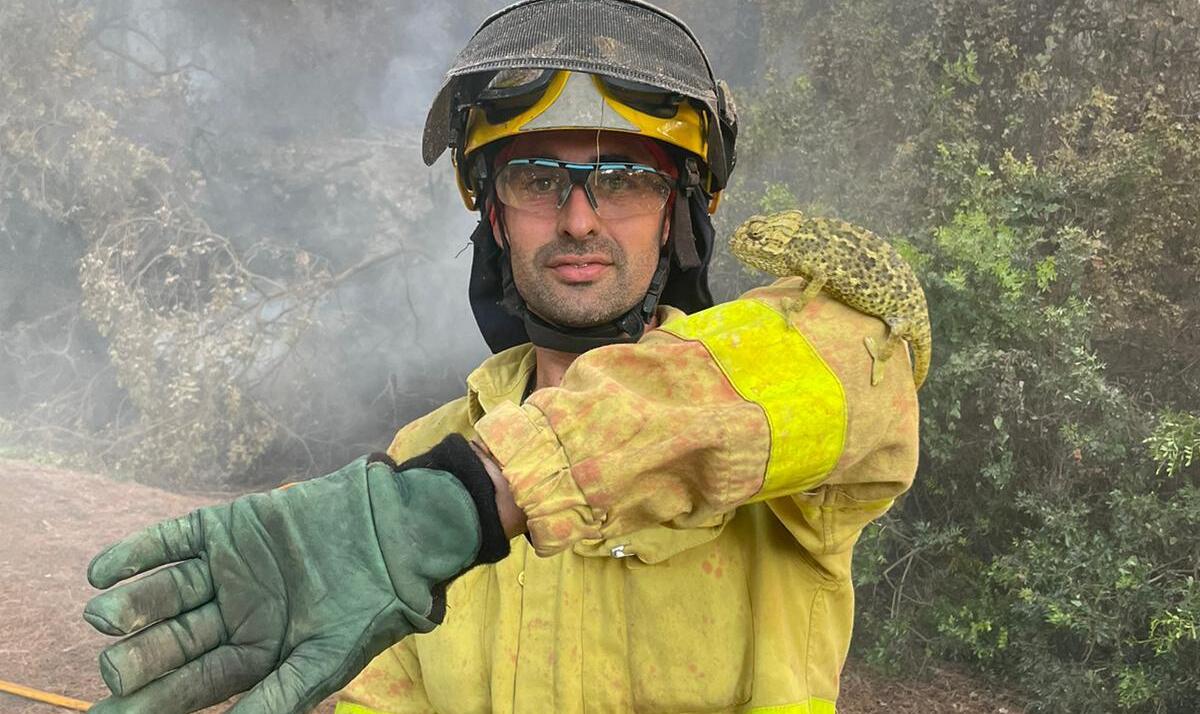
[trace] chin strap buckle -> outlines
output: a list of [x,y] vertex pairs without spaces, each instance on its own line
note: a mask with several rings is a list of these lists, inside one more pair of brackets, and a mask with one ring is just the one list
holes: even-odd
[[[660,254],[658,266],[653,276],[642,303],[641,308],[637,313],[640,320],[640,325],[644,330],[644,325],[649,323],[656,310],[670,273],[670,251],[665,249]],[[635,316],[632,312],[626,316],[626,320]],[[641,330],[635,335],[640,338]],[[631,330],[625,330],[631,334],[635,334]]]
[[684,188],[689,198],[692,194],[700,185],[700,173],[697,161],[694,157],[689,157],[685,160],[684,169],[686,177],[682,182]]

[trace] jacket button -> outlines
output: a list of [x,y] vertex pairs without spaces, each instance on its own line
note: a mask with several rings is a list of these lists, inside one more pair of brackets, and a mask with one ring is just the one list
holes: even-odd
[[524,587],[525,585],[525,571],[521,570],[518,575],[517,580],[519,586]]

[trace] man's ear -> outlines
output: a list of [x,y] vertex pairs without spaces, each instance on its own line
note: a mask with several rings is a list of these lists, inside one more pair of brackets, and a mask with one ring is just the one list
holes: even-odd
[[660,240],[660,247],[665,246],[669,240],[671,227],[671,211],[667,211],[665,214],[663,224],[663,229]]

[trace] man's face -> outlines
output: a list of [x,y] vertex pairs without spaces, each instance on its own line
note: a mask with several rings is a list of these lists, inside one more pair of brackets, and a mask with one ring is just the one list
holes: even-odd
[[[668,231],[667,210],[620,219],[603,219],[595,214],[581,186],[575,186],[556,216],[542,216],[501,204],[516,287],[530,309],[544,319],[569,327],[591,327],[611,321],[628,311],[643,298],[654,272]],[[514,140],[512,158],[546,158],[572,162],[625,161],[654,165],[654,158],[639,139],[628,134],[588,131],[554,131],[525,135]]]

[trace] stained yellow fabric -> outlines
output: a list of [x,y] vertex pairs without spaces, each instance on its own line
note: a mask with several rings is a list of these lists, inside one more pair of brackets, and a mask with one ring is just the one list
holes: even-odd
[[[527,513],[529,530],[539,554],[548,555],[583,541],[607,539],[657,524],[695,525],[750,501],[794,493],[816,485],[834,468],[843,451],[847,419],[844,394],[838,377],[781,311],[759,300],[737,300],[674,321],[653,332],[639,344],[594,350],[577,359],[558,388],[541,390],[523,405],[500,404],[474,425],[481,438],[502,465],[517,503]],[[634,484],[654,498],[629,499]]]
[[662,329],[683,339],[698,340],[706,346],[733,386],[743,398],[762,407],[769,423],[771,449],[763,485],[752,500],[762,500],[808,488],[818,482],[834,467],[843,450],[846,416],[844,394],[839,380],[799,331],[789,328],[785,316],[756,300],[739,300],[715,310],[707,310],[677,321]]
[[598,348],[578,358],[566,373],[560,387],[539,390],[522,405],[500,403],[473,426],[502,466],[517,503],[526,512],[530,534],[539,554],[550,555],[582,542],[606,539],[666,523],[682,529],[701,525],[749,500],[760,491],[771,448],[770,426],[760,405],[741,397],[703,343],[682,339],[658,329],[637,344]]
[[[656,499],[693,498],[693,512],[630,531],[620,528],[603,532],[615,515],[602,521],[600,537],[581,541],[541,558],[523,537],[512,540],[512,555],[500,563],[472,570],[449,587],[446,621],[430,634],[408,638],[377,657],[342,694],[346,714],[438,712],[804,712],[832,714],[853,621],[853,593],[849,578],[851,548],[863,524],[877,516],[908,486],[915,470],[917,410],[909,365],[903,358],[888,360],[883,383],[872,389],[863,336],[883,337],[882,323],[822,297],[800,307],[790,303],[804,283],[784,281],[749,296],[788,318],[778,329],[797,329],[842,384],[845,397],[845,442],[838,462],[822,481],[792,494],[720,510],[744,475],[673,473],[621,484],[625,492],[611,494],[642,504],[623,513],[654,513]],[[488,359],[468,380],[468,395],[401,429],[389,452],[399,461],[421,452],[452,431],[474,438],[478,421],[518,403],[534,366],[531,351],[522,346]],[[577,390],[593,383],[598,394],[636,376],[646,361],[609,358],[591,363],[588,375],[573,375]],[[773,445],[763,425],[764,438],[707,442],[710,448],[753,452],[721,462],[692,460],[690,468],[758,463],[758,491]],[[667,370],[656,377],[675,385],[645,392],[664,409],[675,399],[704,402],[687,383],[690,374]],[[738,400],[721,403],[745,406],[744,416],[766,426],[763,409],[739,396],[711,357],[702,385],[714,371]],[[636,348],[652,342],[691,359],[698,344],[658,330]],[[655,433],[658,442],[675,449],[681,436],[671,429]],[[569,473],[549,482],[547,493],[569,492]],[[622,432],[601,431],[592,435],[620,447]],[[561,417],[550,400],[542,402],[548,424]],[[657,422],[637,414],[631,429],[647,429]],[[687,478],[688,488],[665,489],[671,478]],[[682,316],[672,311],[663,326],[669,328]],[[629,462],[639,467],[647,457],[634,453]],[[562,444],[584,437],[567,433]]]

